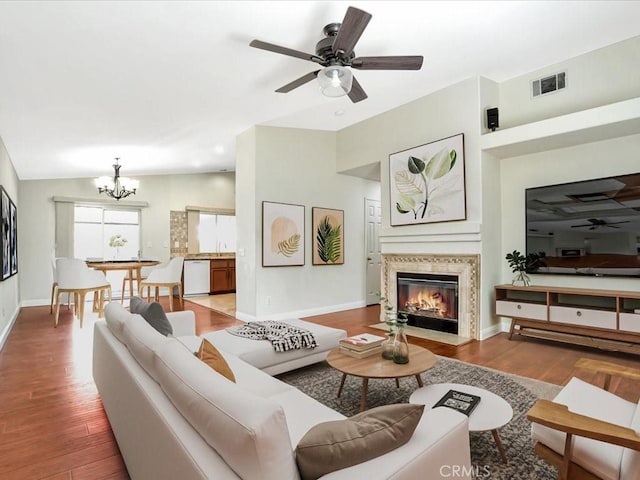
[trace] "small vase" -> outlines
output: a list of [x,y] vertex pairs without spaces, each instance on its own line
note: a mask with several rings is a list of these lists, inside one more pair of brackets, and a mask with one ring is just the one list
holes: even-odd
[[512,285],[517,286],[529,286],[530,284],[530,278],[526,273],[525,271],[518,271],[512,281]]
[[404,364],[409,363],[409,346],[405,332],[406,322],[399,322],[398,321],[394,338],[393,351],[393,361],[398,364]]
[[387,337],[382,343],[382,358],[389,360],[393,360],[393,356],[395,336],[395,331],[396,319],[394,314],[387,314],[386,323],[389,329],[387,333]]

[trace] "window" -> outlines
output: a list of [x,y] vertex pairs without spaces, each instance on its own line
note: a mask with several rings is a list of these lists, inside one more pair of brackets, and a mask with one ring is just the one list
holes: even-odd
[[236,248],[236,219],[234,215],[225,215],[200,212],[198,228],[199,250],[203,253],[228,253],[235,252]]
[[103,258],[108,260],[137,258],[140,251],[140,209],[128,209],[93,206],[82,206],[76,205],[74,209],[74,258]]

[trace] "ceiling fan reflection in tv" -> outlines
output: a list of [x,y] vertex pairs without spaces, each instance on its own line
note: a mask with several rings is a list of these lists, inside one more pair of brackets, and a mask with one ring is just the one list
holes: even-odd
[[571,226],[571,228],[577,228],[588,227],[588,230],[595,230],[604,227],[612,228],[616,229],[621,228],[615,225],[621,224],[630,223],[629,221],[609,222],[603,219],[590,218],[586,220],[591,223],[586,224],[576,225]]

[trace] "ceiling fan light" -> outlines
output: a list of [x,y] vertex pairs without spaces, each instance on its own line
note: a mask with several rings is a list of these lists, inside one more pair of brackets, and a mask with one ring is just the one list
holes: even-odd
[[352,73],[348,68],[338,65],[332,65],[322,69],[317,76],[318,82],[320,86],[322,94],[329,97],[338,97],[346,95],[351,91],[353,79]]

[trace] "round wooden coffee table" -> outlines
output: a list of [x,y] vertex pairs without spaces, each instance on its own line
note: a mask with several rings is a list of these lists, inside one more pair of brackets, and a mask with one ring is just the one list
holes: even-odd
[[338,393],[338,398],[341,394],[347,375],[361,377],[363,381],[360,405],[360,411],[364,411],[366,407],[366,401],[369,379],[395,379],[398,386],[398,379],[404,377],[415,376],[419,387],[424,387],[420,374],[430,369],[435,365],[437,358],[432,352],[424,348],[409,343],[409,364],[397,364],[390,360],[385,360],[380,354],[361,359],[351,357],[340,352],[339,348],[332,349],[327,356],[327,362],[334,368],[343,373]]

